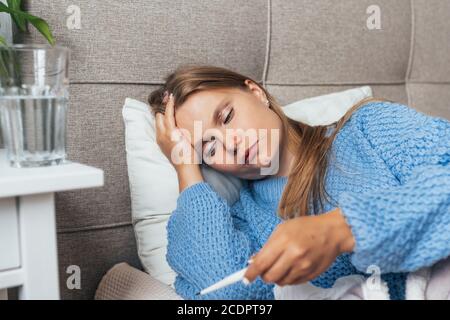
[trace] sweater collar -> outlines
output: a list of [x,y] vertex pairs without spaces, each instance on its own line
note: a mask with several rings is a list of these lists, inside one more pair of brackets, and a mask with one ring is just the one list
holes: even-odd
[[288,178],[287,176],[269,176],[262,179],[255,180],[251,180],[249,184],[250,188],[255,195],[265,202],[274,206],[277,207],[279,202]]

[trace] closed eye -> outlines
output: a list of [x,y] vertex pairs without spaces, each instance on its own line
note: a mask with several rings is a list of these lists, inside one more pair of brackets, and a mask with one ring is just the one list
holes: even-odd
[[224,124],[228,124],[231,120],[234,115],[234,108],[231,108],[226,117],[225,116]]

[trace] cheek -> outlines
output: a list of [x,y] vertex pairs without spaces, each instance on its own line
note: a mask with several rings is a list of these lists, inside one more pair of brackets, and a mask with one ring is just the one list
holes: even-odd
[[270,144],[274,147],[278,146],[282,138],[283,138],[282,123],[280,119],[277,118],[272,120],[270,124],[270,128],[268,131],[267,137],[270,142]]
[[204,162],[211,167],[216,170],[227,173],[236,173],[239,169],[240,165],[237,162],[235,157],[228,153],[226,153],[224,148],[218,147],[214,156],[210,158],[204,158]]
[[248,107],[236,109],[236,115],[233,122],[231,126],[233,129],[254,130],[258,133],[258,129],[264,129],[270,131],[271,128],[279,128],[281,120],[278,117],[273,111],[266,108],[254,107],[249,103]]

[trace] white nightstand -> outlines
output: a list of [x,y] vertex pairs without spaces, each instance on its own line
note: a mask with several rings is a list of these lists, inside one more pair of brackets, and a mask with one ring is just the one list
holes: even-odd
[[103,170],[73,162],[55,166],[32,168],[11,168],[6,160],[6,153],[4,149],[0,149],[0,290],[19,286],[19,299],[59,299],[59,285],[55,220],[54,192],[103,186],[104,180]]

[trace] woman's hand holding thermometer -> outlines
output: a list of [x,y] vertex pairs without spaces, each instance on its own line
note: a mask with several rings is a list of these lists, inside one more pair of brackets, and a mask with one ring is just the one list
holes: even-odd
[[248,261],[250,265],[230,275],[196,294],[205,294],[219,289],[240,281],[247,285],[260,275],[266,283],[276,283],[281,286],[286,285],[303,283],[312,280],[326,270],[333,263],[337,256],[345,252],[351,252],[355,244],[354,238],[339,208],[337,208],[327,213],[315,216],[300,217],[288,220],[278,225],[263,248]]
[[351,252],[355,245],[355,240],[349,227],[340,209],[338,208],[326,213],[312,216],[302,216],[288,220],[278,225],[267,242],[257,254],[253,257],[253,261],[243,276],[251,282],[259,276],[267,283],[275,283],[281,286],[285,285],[298,284],[310,281],[326,271],[339,255],[345,252]]

